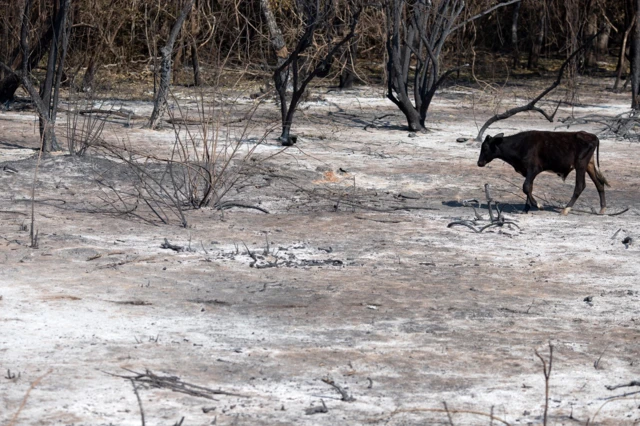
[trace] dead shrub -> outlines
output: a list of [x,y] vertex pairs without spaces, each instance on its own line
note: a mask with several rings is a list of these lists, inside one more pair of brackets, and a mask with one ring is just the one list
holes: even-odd
[[114,162],[125,166],[126,173],[116,173],[110,180],[101,175],[98,180],[103,188],[103,200],[121,213],[140,215],[139,206],[146,206],[153,216],[165,225],[177,220],[181,226],[188,227],[185,210],[207,207],[222,209],[226,207],[226,198],[231,189],[250,177],[249,168],[256,167],[251,160],[255,151],[275,126],[269,126],[259,137],[248,137],[252,129],[252,119],[261,101],[257,100],[247,104],[243,102],[246,98],[238,96],[231,98],[214,93],[206,93],[204,89],[197,89],[197,101],[189,105],[173,96],[175,108],[170,109],[168,122],[173,131],[175,139],[170,149],[164,153],[144,152],[134,146],[126,138],[117,144],[101,142],[99,150]]

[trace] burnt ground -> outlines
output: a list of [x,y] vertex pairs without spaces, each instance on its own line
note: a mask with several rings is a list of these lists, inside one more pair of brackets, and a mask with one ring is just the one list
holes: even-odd
[[[299,144],[282,152],[271,134],[260,146],[255,142],[277,120],[272,102],[258,108],[243,145],[254,148],[253,160],[232,162],[241,177],[224,200],[245,205],[218,211],[210,207],[184,212],[188,227],[180,227],[178,217],[168,207],[165,225],[142,203],[129,214],[113,197],[133,191],[131,168],[91,150],[85,157],[58,155],[44,157],[38,169],[34,208],[39,248],[30,248],[31,189],[38,160],[32,151],[38,142],[32,112],[0,112],[0,372],[0,417],[2,424],[141,425],[140,406],[148,424],[222,425],[441,424],[445,425],[542,424],[545,382],[536,350],[548,361],[548,343],[554,346],[550,383],[549,424],[630,425],[640,423],[637,395],[609,400],[635,388],[606,389],[639,378],[640,296],[638,253],[640,198],[639,143],[601,136],[600,166],[612,186],[606,190],[610,213],[623,214],[601,216],[590,213],[599,203],[591,181],[570,216],[558,213],[573,191],[573,173],[565,182],[553,175],[540,175],[533,190],[546,207],[523,215],[522,179],[506,164],[495,161],[482,170],[475,165],[480,146],[472,139],[495,108],[504,108],[528,92],[515,86],[498,107],[498,94],[453,87],[438,96],[432,110],[429,134],[408,135],[399,112],[374,89],[323,93],[307,102],[298,118]],[[127,140],[128,148],[162,157],[170,152],[175,137],[172,130],[148,131],[140,120],[128,128],[116,119],[108,121],[102,136],[108,141]],[[615,115],[625,110],[628,100],[591,81],[583,81],[580,102],[561,108],[557,116]],[[465,226],[446,227],[452,221],[474,219],[474,212],[463,200],[480,199],[479,215],[489,224],[483,184],[488,183],[512,224],[477,233]],[[559,125],[526,113],[495,125],[488,133],[555,128]],[[120,102],[143,116],[151,110],[147,102]],[[576,124],[570,129],[599,131],[598,124]],[[185,250],[161,248],[166,241]],[[334,381],[350,400],[325,381]]]

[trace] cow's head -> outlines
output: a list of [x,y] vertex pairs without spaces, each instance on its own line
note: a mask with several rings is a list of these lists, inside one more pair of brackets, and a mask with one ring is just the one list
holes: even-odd
[[503,132],[493,137],[488,134],[482,145],[480,155],[477,163],[479,167],[483,167],[497,157],[500,150],[500,146],[503,141],[504,136]]

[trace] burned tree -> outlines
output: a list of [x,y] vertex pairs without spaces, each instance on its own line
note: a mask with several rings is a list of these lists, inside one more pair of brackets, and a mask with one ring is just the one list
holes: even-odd
[[[0,105],[14,100],[15,93],[22,83],[20,78],[19,73],[23,71],[23,63],[21,53],[21,46],[18,39],[18,44],[14,46],[11,52],[7,52],[6,65],[13,69],[11,71],[5,69],[4,77],[0,80]],[[48,51],[53,35],[52,16],[43,16],[38,19],[42,24],[37,32],[39,32],[37,41],[34,45],[30,47],[27,64],[28,68],[27,72],[36,67],[39,62],[44,58]],[[15,13],[18,20],[23,15],[24,7],[19,7],[19,12]],[[18,31],[22,20],[18,22]],[[9,43],[9,37],[3,42]],[[17,74],[13,70],[19,71]],[[6,29],[9,26],[5,25]],[[29,26],[34,27],[34,25]]]
[[564,61],[559,70],[555,81],[529,102],[527,104],[512,108],[504,112],[495,115],[488,119],[481,128],[476,138],[477,141],[481,141],[484,133],[491,125],[498,121],[507,119],[519,113],[527,111],[534,111],[543,115],[549,122],[553,122],[556,113],[561,103],[558,103],[555,111],[550,115],[542,109],[535,105],[560,85],[567,69],[569,65],[575,57],[589,46],[598,36],[601,33],[599,32],[587,39],[585,43],[570,54],[568,58]]
[[357,39],[353,38],[348,44],[348,46],[345,50],[345,62],[342,70],[340,74],[339,89],[352,89],[356,78],[355,67],[356,69],[356,62],[358,47]]
[[[76,19],[83,23],[74,29],[72,44],[75,58],[76,70],[71,72],[72,85],[75,89],[85,92],[91,92],[95,90],[96,75],[107,60],[121,61],[121,54],[118,50],[117,43],[121,36],[127,29],[127,18],[135,13],[135,9],[131,6],[126,6],[121,2],[107,4],[96,1],[77,6]],[[79,73],[81,68],[85,70],[80,77]],[[77,55],[80,51],[85,54]]]
[[[387,96],[403,113],[407,118],[409,130],[414,131],[424,130],[427,111],[437,88],[452,69],[440,76],[440,55],[446,39],[452,31],[453,24],[464,8],[464,2],[460,0],[443,0],[436,4],[425,1],[409,2],[405,0],[392,0],[386,3],[387,33],[387,51],[388,55],[387,70]],[[411,83],[410,66],[415,59],[416,69]]]
[[157,128],[167,103],[167,98],[171,81],[172,61],[173,48],[178,35],[187,16],[191,10],[194,0],[187,0],[184,5],[179,15],[172,28],[165,45],[160,50],[161,54],[160,77],[160,82],[154,102],[154,106],[149,123],[149,127],[153,129]]
[[620,50],[618,55],[618,59],[616,71],[616,77],[613,88],[614,92],[619,90],[619,84],[621,80],[622,74],[626,69],[626,61],[628,40],[635,25],[635,15],[633,11],[633,6],[631,0],[626,0],[624,6],[624,15],[625,27],[626,29],[623,35]]
[[640,33],[640,0],[635,0],[635,20],[636,24],[632,35],[631,48],[631,61],[630,59],[631,67],[631,72],[630,72],[632,91],[632,108],[636,110],[640,109]]
[[[458,24],[456,22],[465,6],[465,2],[461,0],[388,0],[385,4],[387,34],[386,41],[388,58],[387,63],[387,97],[405,114],[410,131],[424,131],[427,112],[437,89],[456,68],[441,73],[441,56],[447,38],[456,30],[468,23],[485,15],[498,8],[519,2],[521,0],[512,0],[498,4]],[[415,71],[411,70],[415,62]]]
[[290,134],[292,123],[297,107],[302,99],[308,85],[315,77],[325,77],[329,74],[334,57],[355,35],[355,31],[361,9],[355,2],[349,1],[350,19],[348,33],[338,41],[333,39],[336,0],[315,1],[309,0],[297,2],[297,13],[304,29],[297,39],[294,49],[289,53],[281,31],[267,0],[261,0],[261,5],[269,30],[271,43],[276,53],[278,60],[273,76],[275,87],[280,105],[282,124],[282,133],[279,139],[284,146],[290,146],[295,143],[296,137]]
[[521,6],[521,2],[517,2],[514,6],[512,17],[511,34],[512,50],[513,62],[512,66],[515,70],[519,67],[520,59],[520,55],[518,43],[518,22]]
[[[356,68],[356,64],[358,53],[358,49],[359,35],[354,35],[342,48],[338,54],[337,62],[340,67],[339,76],[339,88],[343,90],[352,88],[357,78]],[[349,16],[352,12],[349,7],[350,5],[347,1],[346,6],[338,10],[338,14],[334,19],[334,37],[340,37],[348,32]]]
[[546,13],[546,6],[544,2],[543,3],[539,10],[539,16],[537,26],[535,29],[535,35],[532,40],[529,52],[527,64],[527,69],[531,70],[537,68],[539,64],[539,59],[542,47],[543,46],[547,29],[546,20],[547,22]]
[[48,59],[45,79],[38,92],[30,75],[31,65],[30,61],[29,32],[30,20],[32,5],[32,0],[26,0],[22,17],[20,39],[21,65],[19,69],[14,70],[4,63],[0,63],[7,73],[15,75],[28,92],[36,108],[39,118],[39,127],[41,139],[41,148],[44,153],[59,150],[59,146],[56,139],[55,126],[60,87],[67,50],[70,26],[67,22],[70,4],[70,0],[60,0],[58,4],[54,5],[52,29],[52,35],[48,52]]

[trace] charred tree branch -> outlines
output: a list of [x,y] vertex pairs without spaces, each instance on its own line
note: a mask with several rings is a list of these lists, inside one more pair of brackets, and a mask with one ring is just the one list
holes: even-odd
[[591,42],[603,31],[600,31],[593,35],[582,45],[571,54],[563,63],[554,82],[528,103],[524,105],[510,109],[502,113],[495,115],[485,122],[475,139],[480,142],[484,133],[491,125],[498,121],[506,119],[512,116],[525,111],[535,111],[540,113],[545,116],[548,120],[552,122],[560,104],[560,102],[555,112],[550,116],[542,111],[543,110],[536,106],[537,103],[561,84],[565,70],[573,58],[584,49],[591,45]]

